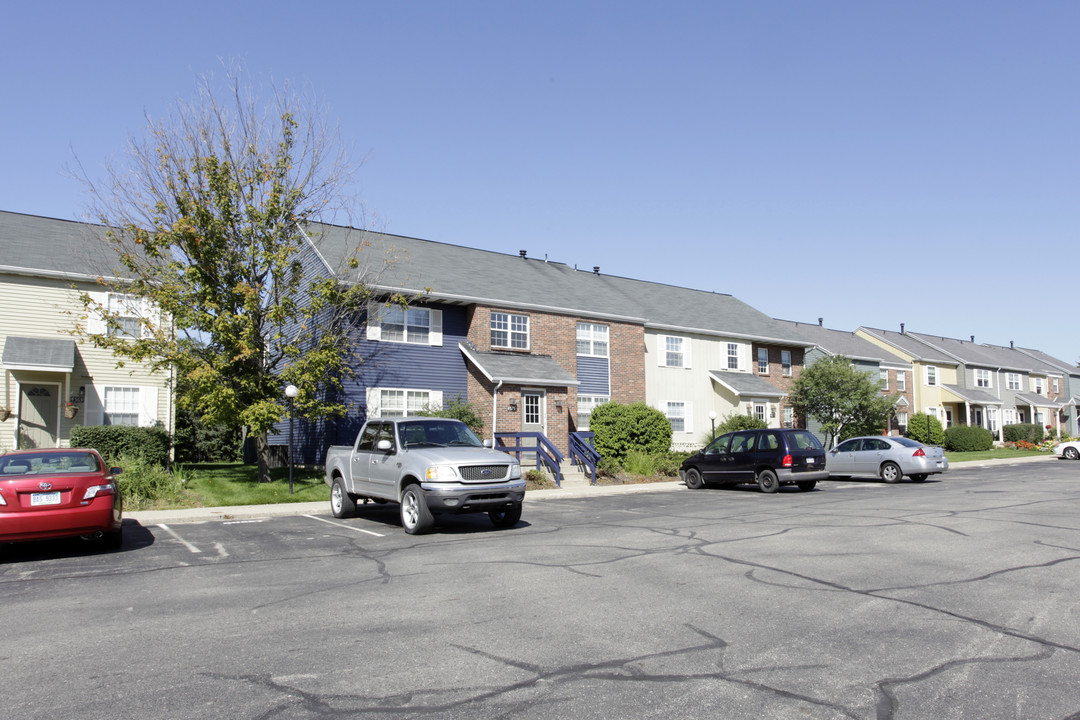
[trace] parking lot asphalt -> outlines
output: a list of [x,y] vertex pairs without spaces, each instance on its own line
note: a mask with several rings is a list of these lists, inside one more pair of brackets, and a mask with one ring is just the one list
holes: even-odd
[[[132,519],[143,525],[162,524],[195,523],[214,521],[261,518],[281,516],[307,515],[326,511],[329,506],[327,501],[300,503],[282,503],[263,505],[207,507],[125,512],[125,518]],[[674,481],[620,485],[579,485],[572,487],[544,489],[526,493],[526,502],[650,492],[665,492],[685,487],[681,481]],[[950,468],[969,468],[1058,461],[1056,457],[1049,455],[1033,457],[971,461],[951,463]]]

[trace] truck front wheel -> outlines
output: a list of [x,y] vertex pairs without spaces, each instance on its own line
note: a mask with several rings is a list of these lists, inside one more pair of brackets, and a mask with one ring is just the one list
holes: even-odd
[[342,479],[339,477],[334,480],[332,487],[330,500],[331,504],[332,514],[337,518],[344,518],[353,516],[356,508],[355,500],[350,496],[346,490]]
[[434,519],[427,505],[421,489],[418,485],[413,484],[406,487],[401,496],[400,506],[401,522],[406,532],[411,535],[427,533],[433,527]]
[[515,526],[521,518],[522,512],[522,508],[519,504],[518,506],[497,510],[488,511],[489,518],[494,525],[499,528],[507,528]]

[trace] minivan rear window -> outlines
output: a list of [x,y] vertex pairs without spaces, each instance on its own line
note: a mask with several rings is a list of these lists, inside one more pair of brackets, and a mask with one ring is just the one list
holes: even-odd
[[797,448],[803,450],[824,450],[816,436],[809,432],[804,430],[800,430],[791,433],[792,440]]

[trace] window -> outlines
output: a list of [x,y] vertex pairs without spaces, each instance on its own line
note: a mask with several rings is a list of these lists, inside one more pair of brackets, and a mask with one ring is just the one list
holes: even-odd
[[589,429],[591,413],[593,409],[609,401],[610,398],[603,396],[591,396],[579,395],[577,401],[577,431],[585,431]]
[[1016,424],[1017,420],[1017,414],[1016,410],[1012,409],[1002,409],[1002,419],[1003,425],[1009,425]]
[[662,366],[671,367],[689,367],[686,338],[667,336],[663,336],[664,344],[662,359]]
[[427,408],[440,408],[442,404],[442,392],[434,390],[399,388],[369,388],[367,392],[367,417],[400,417],[408,415],[414,415]]
[[987,424],[988,429],[995,433],[997,432],[997,408],[987,408]]
[[1056,396],[1060,392],[1059,387],[1059,382],[1058,378],[1053,378],[1052,383],[1053,388],[1053,392]]
[[682,402],[666,402],[666,415],[671,425],[673,432],[689,432],[686,417],[686,404]]
[[783,408],[783,428],[794,428],[794,411],[792,407],[788,406]]
[[764,348],[758,348],[757,353],[758,374],[768,374],[769,370],[769,366],[768,349]]
[[904,427],[908,425],[908,412],[898,412],[897,415],[897,421],[899,426]]
[[1044,386],[1042,378],[1037,377],[1032,379],[1035,393],[1041,395],[1043,394]]
[[500,312],[492,312],[490,321],[491,331],[491,346],[500,348],[523,349],[529,349],[529,317],[525,315],[512,314]]
[[929,386],[937,386],[937,367],[930,365],[925,367],[926,377],[926,384]]
[[929,407],[931,408],[927,408],[927,415],[931,417],[938,418],[938,408],[934,407]]
[[782,374],[785,376],[791,376],[792,374],[791,352],[784,349],[781,353]]
[[879,369],[880,386],[883,391],[889,391],[889,377],[887,369]]
[[1017,373],[1007,373],[1006,378],[1006,386],[1008,390],[1012,390],[1019,391],[1021,388],[1021,376]]
[[992,388],[990,370],[976,369],[975,374],[976,387],[981,388]]
[[727,365],[728,369],[738,369],[739,365],[739,361],[738,344],[734,343],[727,343]]
[[105,425],[138,426],[140,409],[139,394],[139,387],[104,387],[104,412],[103,421]]
[[1045,424],[1045,417],[1044,413],[1040,411],[1036,411],[1035,416],[1035,424],[1040,426]]
[[139,319],[140,300],[136,296],[110,293],[107,302],[108,315],[114,319],[117,325],[109,327],[108,332],[110,336],[135,339],[140,336]]
[[399,306],[392,306],[383,309],[381,320],[381,339],[390,342],[398,342],[428,345],[430,337],[431,311],[424,308],[410,308],[406,309]]
[[767,422],[766,409],[766,405],[763,403],[754,403],[754,414],[756,419],[761,422]]
[[896,379],[897,383],[897,390],[901,392],[906,391],[906,371],[897,371]]
[[609,357],[609,326],[580,322],[577,325],[577,355],[583,355],[601,357]]

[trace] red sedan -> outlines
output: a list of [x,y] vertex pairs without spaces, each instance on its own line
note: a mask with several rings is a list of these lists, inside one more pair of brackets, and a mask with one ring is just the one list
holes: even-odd
[[58,448],[12,451],[0,456],[0,542],[9,542],[81,536],[101,538],[107,548],[118,549],[122,544],[122,498],[114,476],[120,472],[120,468],[108,468],[96,450],[89,449]]

